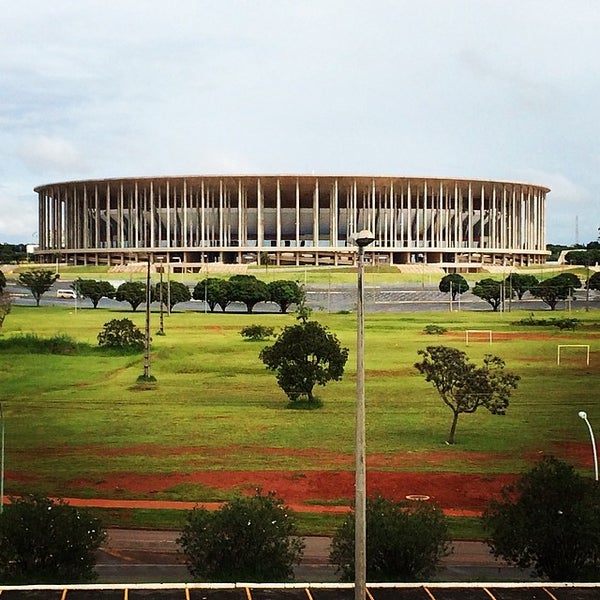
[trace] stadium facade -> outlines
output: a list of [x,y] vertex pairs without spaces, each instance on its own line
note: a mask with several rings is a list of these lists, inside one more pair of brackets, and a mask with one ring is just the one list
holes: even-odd
[[73,264],[119,264],[159,255],[166,261],[198,266],[208,262],[239,263],[268,261],[278,265],[329,264],[353,264],[356,250],[350,237],[364,228],[374,232],[375,242],[365,250],[372,263],[398,265],[417,263],[440,266],[446,269],[475,269],[487,265],[525,266],[546,262],[545,224],[547,187],[518,182],[384,176],[251,175],[209,175],[102,179],[52,183],[35,188],[39,198],[39,258],[42,262],[67,261]]

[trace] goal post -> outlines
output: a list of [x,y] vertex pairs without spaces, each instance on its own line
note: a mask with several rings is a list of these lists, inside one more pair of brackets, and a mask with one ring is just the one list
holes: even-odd
[[493,342],[493,335],[492,330],[483,330],[467,329],[465,332],[466,345],[470,345],[469,344],[470,339],[474,339],[473,334],[476,334],[475,339],[478,339],[478,337],[481,337],[481,334],[486,334],[490,346]]
[[560,365],[561,357],[561,351],[565,348],[584,348],[586,351],[586,365],[589,366],[590,360],[590,345],[584,344],[561,344],[557,346],[557,365]]

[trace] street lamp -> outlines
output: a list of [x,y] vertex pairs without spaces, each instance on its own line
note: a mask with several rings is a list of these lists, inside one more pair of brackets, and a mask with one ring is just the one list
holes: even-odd
[[147,381],[151,379],[150,362],[150,315],[151,293],[150,267],[151,263],[151,257],[149,253],[147,256],[146,283],[146,302],[145,325],[144,363],[143,379]]
[[578,414],[579,417],[584,420],[588,427],[590,435],[591,440],[594,463],[595,476],[595,480],[598,481],[599,476],[598,469],[598,459],[597,455],[595,439],[593,431],[590,423],[587,417],[587,413],[584,411],[580,411]]
[[357,360],[356,387],[355,468],[355,600],[365,600],[366,592],[366,473],[365,450],[365,396],[364,381],[365,377],[364,358],[364,248],[374,241],[373,233],[364,229],[353,235],[353,240],[358,248],[358,279],[357,302]]

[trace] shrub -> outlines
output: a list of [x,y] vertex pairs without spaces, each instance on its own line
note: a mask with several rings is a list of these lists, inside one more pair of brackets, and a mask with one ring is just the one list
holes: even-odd
[[245,327],[241,330],[240,335],[244,338],[250,341],[264,341],[268,339],[274,335],[274,328],[272,327],[255,324],[253,325],[249,325]]
[[133,350],[141,350],[144,348],[145,336],[130,319],[125,318],[123,319],[114,319],[104,324],[104,329],[97,336],[99,346],[103,347]]
[[78,343],[69,336],[65,334],[58,334],[49,338],[42,338],[32,333],[26,334],[17,334],[0,341],[0,350],[8,350],[12,352],[26,354],[55,354],[62,355],[79,353],[80,349],[87,347],[87,345]]
[[600,576],[600,490],[596,482],[580,475],[570,465],[549,456],[527,472],[513,485],[505,487],[501,493],[501,499],[492,501],[484,514],[484,522],[490,533],[489,544],[495,556],[503,558],[521,568],[533,567],[536,574],[554,581],[571,581]]
[[447,332],[447,330],[445,327],[433,324],[428,324],[430,325],[425,326],[424,331],[425,334],[432,335],[441,335]]
[[25,496],[18,499],[12,499],[0,515],[0,579],[4,584],[49,583],[71,583],[91,581],[97,577],[94,571],[97,551],[107,535],[97,519],[63,502],[39,496]]
[[305,544],[298,538],[294,520],[288,508],[271,492],[263,494],[259,489],[253,497],[238,497],[227,503],[220,510],[212,512],[197,508],[188,513],[185,525],[178,543],[183,547],[189,572],[196,580],[231,582],[242,581],[265,582],[289,581],[293,579],[293,565],[299,563]]
[[[442,511],[427,502],[392,501],[381,497],[367,500],[366,519],[367,540],[366,545],[367,577],[368,581],[411,581],[424,580],[434,573],[442,557],[450,553],[447,520]],[[337,566],[343,580],[350,581],[354,580],[355,518],[351,514],[337,530],[331,543],[330,562]]]

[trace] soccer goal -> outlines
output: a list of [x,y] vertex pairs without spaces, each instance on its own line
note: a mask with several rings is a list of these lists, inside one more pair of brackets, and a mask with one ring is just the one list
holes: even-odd
[[466,345],[469,345],[469,340],[475,341],[479,341],[487,339],[490,345],[493,343],[493,337],[492,330],[481,330],[467,329],[465,335]]
[[560,365],[561,359],[561,351],[566,348],[582,348],[586,350],[586,365],[590,366],[589,365],[590,359],[590,345],[584,344],[562,344],[557,346],[557,365]]

